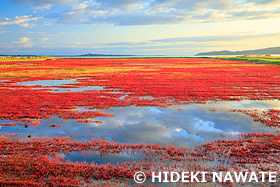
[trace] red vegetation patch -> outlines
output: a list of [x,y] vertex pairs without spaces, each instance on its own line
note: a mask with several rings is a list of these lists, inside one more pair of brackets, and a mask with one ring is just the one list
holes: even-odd
[[[105,109],[122,106],[166,106],[187,103],[205,103],[208,101],[254,99],[280,99],[280,67],[275,65],[263,65],[244,62],[197,58],[186,58],[184,59],[60,59],[52,61],[42,61],[34,62],[30,66],[28,61],[20,64],[13,62],[3,62],[0,66],[0,79],[3,80],[0,84],[0,119],[7,119],[17,121],[28,118],[33,119],[45,119],[55,115],[66,119],[76,119],[83,120],[100,116],[110,116],[102,113],[98,114],[90,112],[74,111],[77,107]],[[77,79],[76,82],[63,85],[46,86],[40,85],[27,86],[15,84],[26,81],[55,80],[64,80]],[[84,91],[60,92],[53,92],[59,88],[84,88]],[[89,87],[100,86],[105,88],[102,90],[94,90]]]
[[[32,66],[27,62],[19,64],[15,62],[3,62],[0,66],[0,119],[9,121],[2,126],[24,125],[26,128],[30,125],[37,127],[43,119],[49,119],[54,116],[67,120],[72,119],[85,123],[91,122],[102,123],[101,121],[91,119],[98,117],[112,117],[113,115],[102,112],[101,110],[113,107],[132,106],[152,106],[165,107],[175,105],[197,103],[205,103],[209,101],[240,101],[244,99],[255,100],[280,99],[280,66],[272,65],[253,64],[245,62],[197,58],[180,59],[62,59],[51,61],[32,61]],[[222,139],[198,146],[193,149],[151,144],[136,144],[111,142],[97,138],[87,142],[79,142],[69,137],[55,138],[32,138],[19,140],[15,137],[5,136],[0,137],[0,186],[89,186],[108,179],[112,185],[121,181],[131,180],[135,172],[140,170],[144,171],[149,179],[152,171],[244,171],[242,170],[278,171],[280,144],[280,135],[276,134],[256,133],[247,133],[235,139]],[[75,163],[62,160],[61,154],[77,152],[92,151],[98,155],[108,155],[124,153],[132,154],[141,153],[144,157],[139,161],[99,165],[95,163]],[[238,111],[254,117],[254,120],[260,121],[271,126],[279,126],[279,110],[271,110],[260,114],[253,111]],[[71,83],[60,85],[23,85],[17,84],[28,81],[41,81],[43,80],[76,80]],[[87,111],[79,110],[84,107]],[[55,128],[58,124],[51,124]],[[216,108],[209,111],[215,112]]]
[[[212,142],[198,146],[198,151],[201,147],[203,154],[209,156],[214,157],[219,160],[223,161],[227,161],[229,163],[236,163],[243,167],[253,169],[263,169],[267,165],[275,166],[275,164],[280,164],[280,155],[279,157],[280,149],[280,134],[262,133],[257,133],[253,132],[251,133],[241,134],[238,138],[234,139],[219,139],[213,142]],[[252,164],[256,167],[245,167],[247,166],[251,166]]]
[[[246,133],[235,139],[220,139],[216,141],[204,144],[193,149],[170,146],[162,146],[154,144],[136,144],[111,142],[97,138],[95,138],[87,142],[79,142],[68,137],[54,138],[36,138],[19,140],[12,136],[8,135],[0,137],[0,150],[1,154],[0,169],[0,184],[5,185],[27,185],[68,186],[90,185],[95,181],[104,180],[119,181],[132,180],[135,172],[141,170],[147,174],[148,180],[151,176],[151,171],[176,171],[180,172],[185,171],[243,171],[248,165],[251,171],[279,171],[277,166],[280,161],[280,134],[252,133]],[[139,152],[143,154],[143,158],[138,161],[99,165],[93,162],[92,163],[63,161],[60,155],[72,152],[73,151],[91,151],[98,155],[107,155],[118,154],[126,152],[132,154]],[[204,164],[208,162],[210,165]]]

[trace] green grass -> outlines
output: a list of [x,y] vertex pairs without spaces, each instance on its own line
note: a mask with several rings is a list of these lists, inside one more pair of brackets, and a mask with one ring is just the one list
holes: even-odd
[[217,57],[214,59],[219,59],[232,60],[245,61],[249,61],[259,63],[272,64],[276,64],[280,65],[280,57],[265,56],[259,55],[257,56],[245,56],[229,57]]

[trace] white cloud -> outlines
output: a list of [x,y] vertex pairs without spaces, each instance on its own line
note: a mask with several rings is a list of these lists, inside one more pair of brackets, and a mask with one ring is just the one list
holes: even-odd
[[52,25],[53,23],[48,22],[44,22],[43,25],[46,26]]
[[43,38],[40,40],[44,41],[48,41],[50,39],[48,38]]
[[69,12],[67,12],[68,15],[75,14],[75,12],[73,11]]
[[23,27],[30,27],[34,26],[34,24],[30,24],[27,22],[35,21],[41,18],[39,17],[33,17],[30,15],[26,15],[22,16],[16,17],[13,19],[6,18],[4,19],[0,19],[0,25],[12,25],[14,24],[19,25]]
[[[265,19],[275,17],[280,17],[280,0],[264,0],[260,1],[248,0],[229,0],[227,1],[219,0],[156,0],[152,1],[148,0],[132,0],[128,1],[124,0],[92,0],[84,1],[85,0],[73,3],[71,8],[63,11],[49,13],[46,17],[55,20],[60,23],[81,24],[95,24],[118,25],[143,25],[166,24],[178,24],[190,22],[216,22],[243,19]],[[58,6],[60,3],[54,3],[49,6]]]
[[20,26],[28,28],[30,25],[31,24],[25,23],[21,24]]
[[20,37],[18,41],[12,41],[12,43],[18,44],[18,47],[23,48],[29,48],[34,46],[34,44],[32,43],[30,38],[24,37]]
[[30,42],[30,38],[24,37],[23,37],[19,39],[20,42],[25,43]]
[[84,9],[88,7],[88,6],[92,4],[93,1],[91,0],[87,1],[85,1],[81,3],[74,6],[73,5],[73,9]]
[[[52,7],[62,7],[59,11],[48,13],[46,17],[47,18],[53,19],[60,23],[79,24],[95,24],[118,25],[143,25],[166,24],[178,24],[190,22],[216,22],[240,19],[265,19],[273,17],[280,17],[280,0],[226,0],[169,0],[118,0],[12,0],[13,3],[17,5],[25,5],[33,9],[48,9]],[[2,19],[2,22],[7,24],[12,22],[7,19],[5,23]],[[22,26],[26,27],[30,26],[25,22]]]

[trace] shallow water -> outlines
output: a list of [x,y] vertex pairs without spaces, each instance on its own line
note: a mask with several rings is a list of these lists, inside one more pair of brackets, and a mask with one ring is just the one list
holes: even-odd
[[[147,107],[134,107],[136,106],[114,108],[102,111],[113,114],[116,117],[102,117],[92,119],[94,120],[101,120],[102,124],[93,122],[87,123],[79,123],[74,120],[66,121],[61,122],[61,118],[53,117],[49,120],[43,120],[40,126],[34,127],[30,126],[26,128],[22,126],[16,126],[10,127],[2,126],[0,132],[3,133],[7,132],[18,133],[18,138],[27,138],[29,134],[33,137],[56,137],[72,135],[78,140],[86,141],[94,137],[99,137],[111,141],[123,143],[151,143],[163,145],[171,145],[187,147],[192,147],[209,141],[213,141],[219,138],[234,137],[241,133],[248,132],[275,132],[277,128],[270,128],[258,122],[253,121],[249,116],[239,113],[225,112],[234,109],[252,109],[265,110],[271,108],[280,109],[280,101],[275,100],[271,101],[262,101],[222,102],[203,104],[184,105],[180,106],[180,110],[171,107],[167,108]],[[130,155],[116,155],[105,157],[92,156],[89,158],[83,157],[78,153],[71,153],[64,158],[74,160],[93,161],[97,163],[105,163],[112,159],[111,161],[116,160],[125,160]],[[62,127],[50,127],[49,124],[60,124]],[[137,159],[141,156],[138,157],[132,156],[131,160]],[[84,108],[78,108],[78,110],[89,110]],[[1,123],[6,123],[10,121],[6,120]],[[216,112],[210,112],[215,108]]]
[[[184,105],[179,107],[183,110],[178,110],[173,108],[139,107],[134,106],[114,108],[102,111],[116,115],[110,118],[104,117],[95,118],[92,120],[101,120],[103,124],[92,122],[86,124],[77,122],[74,120],[60,122],[63,120],[53,116],[50,120],[45,120],[38,126],[25,128],[21,126],[7,127],[3,126],[0,133],[9,132],[18,133],[19,138],[30,135],[39,137],[44,136],[50,137],[61,136],[65,136],[73,134],[75,138],[82,140],[87,140],[91,138],[87,135],[105,138],[111,141],[130,143],[152,143],[165,145],[186,146],[192,147],[199,144],[217,139],[225,136],[232,137],[240,133],[247,132],[263,131],[268,132],[272,132],[277,130],[265,126],[258,122],[254,122],[249,116],[238,113],[230,113],[225,111],[231,109],[248,108],[253,109],[255,108],[264,110],[268,108],[280,108],[279,101],[246,101],[242,102],[221,102],[202,105],[204,104]],[[63,125],[60,127],[51,127],[47,124],[58,124]],[[215,108],[216,112],[208,111]],[[80,107],[79,110],[87,110]]]
[[98,155],[92,152],[87,152],[84,154],[82,154],[78,152],[70,152],[72,153],[62,155],[65,161],[70,160],[74,162],[78,161],[79,162],[84,161],[88,163],[92,163],[93,162],[99,164],[105,164],[109,163],[114,164],[126,162],[131,162],[141,160],[143,159],[143,154],[141,153],[132,154],[124,153],[109,155]]
[[98,91],[106,89],[102,86],[90,86],[75,88],[65,88],[55,87],[58,86],[63,86],[71,84],[74,84],[79,82],[79,79],[68,79],[70,80],[65,79],[63,80],[45,80],[33,81],[29,81],[17,83],[18,85],[27,86],[36,86],[40,85],[44,87],[34,88],[32,89],[40,89],[51,88],[50,92],[60,92],[58,93],[65,92],[79,92],[91,90],[98,90]]
[[17,83],[18,85],[33,86],[39,85],[44,86],[58,86],[68,84],[72,84],[78,80],[76,79],[68,79],[70,80],[65,79],[63,80],[45,80],[33,81],[29,81]]

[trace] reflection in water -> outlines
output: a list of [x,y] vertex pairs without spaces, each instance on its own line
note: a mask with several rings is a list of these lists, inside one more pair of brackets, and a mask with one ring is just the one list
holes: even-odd
[[[250,101],[252,100],[237,102],[238,101],[221,102],[217,102],[215,103],[209,102],[207,106],[206,104],[205,107],[209,108],[210,107],[225,111],[231,109],[248,109],[252,110],[256,109],[258,110],[275,109],[280,109],[280,101],[276,99],[274,100],[268,100],[264,101],[260,100]],[[183,107],[184,109],[184,106]]]
[[142,160],[143,156],[142,153],[131,154],[125,153],[106,155],[98,155],[92,152],[87,152],[84,154],[82,154],[78,152],[71,152],[71,153],[63,155],[64,160],[70,160],[74,162],[78,161],[78,162],[82,161],[86,161],[87,163],[91,163],[93,162],[99,164],[109,164],[107,163],[115,164],[125,162],[131,162],[135,161]]
[[80,78],[76,79],[72,79],[66,80],[68,79],[60,80],[45,80],[33,81],[29,81],[25,82],[17,83],[18,85],[29,86],[35,86],[40,85],[44,87],[32,88],[35,89],[40,89],[51,88],[53,89],[49,91],[51,92],[59,92],[57,93],[66,92],[80,92],[90,90],[98,90],[98,91],[106,89],[102,86],[91,86],[72,88],[65,88],[55,87],[58,86],[64,86],[68,84],[74,84],[78,82]]
[[[179,106],[183,110],[178,110],[173,108],[141,107],[135,107],[135,106],[114,108],[102,111],[107,113],[111,113],[116,116],[112,118],[97,118],[94,120],[101,120],[102,124],[93,122],[87,124],[79,123],[74,120],[66,121],[61,122],[61,118],[53,117],[49,120],[43,120],[40,126],[26,128],[17,126],[11,127],[3,127],[0,131],[2,133],[8,132],[17,133],[19,138],[27,138],[28,135],[40,137],[44,136],[51,137],[73,135],[75,139],[87,141],[93,137],[100,137],[114,142],[135,143],[153,143],[163,145],[187,146],[192,147],[209,141],[213,141],[219,138],[228,137],[234,137],[243,132],[273,132],[277,129],[268,128],[258,122],[254,122],[251,118],[246,115],[238,113],[230,113],[224,112],[231,109],[246,108],[263,110],[269,108],[280,108],[279,101],[246,101],[244,102],[225,102],[209,103],[205,105],[197,104]],[[74,161],[79,160],[84,160],[88,159],[89,162],[93,160],[97,163],[104,163],[115,160],[124,160],[128,161],[128,155],[116,155],[102,158],[97,156],[92,156],[88,158],[82,158],[79,153],[72,153],[69,155],[65,155],[65,159],[70,159]],[[130,159],[136,160],[142,155],[133,155]],[[50,127],[49,124],[58,124],[63,125],[60,127]],[[208,112],[215,107],[216,112]],[[88,110],[82,108],[80,110]]]
[[31,81],[17,83],[18,85],[33,86],[39,85],[46,86],[59,86],[67,84],[71,84],[77,81],[77,79],[68,79],[70,80],[65,79],[63,80],[47,80]]
[[85,86],[87,87],[72,88],[65,88],[67,89],[63,88],[55,88],[55,90],[51,90],[50,92],[60,92],[58,93],[65,92],[79,92],[91,90],[98,90],[96,91],[104,90],[104,87],[100,86]]
[[[49,120],[43,120],[42,125],[27,128],[21,127],[17,130],[18,126],[12,127],[2,127],[1,132],[8,132],[19,133],[18,138],[27,137],[29,134],[33,136],[45,136],[49,137],[62,136],[73,134],[75,138],[85,140],[91,138],[87,135],[94,136],[98,136],[113,141],[120,142],[143,143],[153,143],[165,145],[186,146],[193,146],[220,138],[221,134],[231,136],[244,132],[263,131],[271,132],[276,130],[264,126],[258,122],[254,122],[251,118],[243,114],[235,113],[228,113],[224,111],[236,108],[235,105],[239,108],[243,107],[254,108],[258,107],[263,109],[268,108],[276,108],[277,102],[266,102],[256,101],[254,102],[222,102],[203,105],[198,104],[192,105],[184,105],[179,108],[184,110],[177,110],[172,108],[140,107],[123,107],[108,109],[110,110],[102,110],[107,113],[111,113],[116,116],[112,118],[97,118],[94,120],[101,120],[102,124],[93,122],[87,124],[79,123],[74,120],[60,122],[62,121],[56,117],[53,117]],[[47,124],[59,124],[63,126],[52,128]],[[208,112],[212,108],[218,109],[216,112]]]

